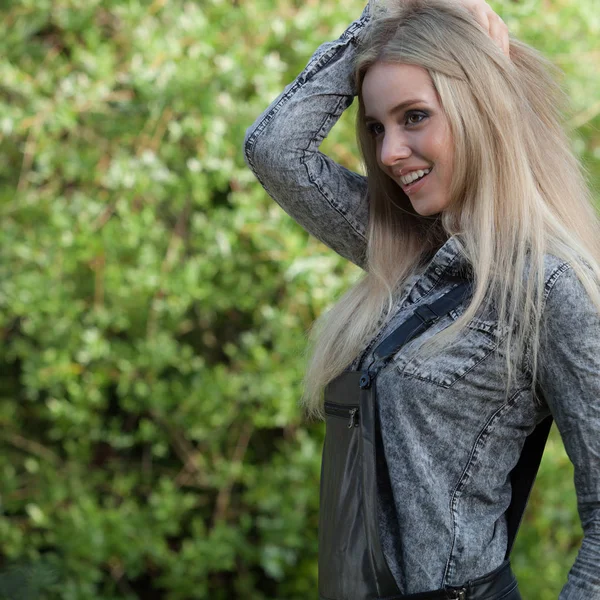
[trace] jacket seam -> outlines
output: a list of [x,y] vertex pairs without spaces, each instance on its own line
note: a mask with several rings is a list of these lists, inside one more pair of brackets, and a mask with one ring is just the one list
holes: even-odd
[[477,436],[474,442],[468,459],[450,498],[449,506],[452,523],[452,538],[449,555],[443,575],[442,586],[446,582],[453,576],[454,566],[454,552],[459,528],[457,522],[457,508],[462,492],[467,484],[470,477],[470,469],[475,463],[476,459],[483,450],[486,441],[489,437],[492,426],[502,413],[511,409],[515,404],[517,399],[521,394],[530,390],[530,386],[517,389],[509,400],[493,412]]
[[282,105],[288,101],[314,74],[325,66],[336,54],[344,45],[334,47],[324,51],[322,55],[316,58],[306,66],[304,70],[300,73],[287,91],[283,93],[280,99],[254,128],[252,132],[248,137],[245,143],[245,155],[248,163],[254,172],[256,170],[254,159],[254,150],[258,137],[261,136],[266,128],[271,122],[276,114],[280,110]]
[[[560,276],[572,267],[568,262],[563,262],[554,269],[544,285],[544,292],[541,313],[543,315],[546,308],[549,296]],[[531,339],[529,339],[527,343],[525,355],[523,359],[523,370],[531,375],[533,370],[533,367],[531,359]],[[539,406],[539,401],[535,403]]]
[[545,286],[545,290],[544,301],[546,303],[550,293],[554,287],[560,275],[561,275],[572,267],[567,261],[555,268],[555,269],[549,278]]
[[[308,142],[307,147],[302,150],[303,154],[300,162],[305,168],[309,180],[329,205],[347,222],[354,232],[359,235],[365,242],[367,239],[365,232],[360,230],[354,222],[349,218],[349,214],[340,208],[342,207],[336,202],[334,197],[329,194],[318,179],[311,170],[309,163],[320,155],[323,155],[318,150],[310,153],[309,149],[326,125],[332,114],[328,114],[320,125],[315,134]],[[340,105],[345,102],[347,96],[342,96],[339,100],[335,109],[337,111]]]
[[[459,375],[448,384],[443,383],[441,380],[436,380],[429,377],[422,376],[417,373],[406,374],[404,370],[409,363],[406,364],[404,368],[400,372],[403,376],[415,378],[444,389],[450,389],[458,382],[464,378],[474,369],[489,357],[492,353],[498,349],[500,343],[500,339],[494,339],[491,343],[493,344],[487,348],[485,354],[479,358],[463,373]],[[476,328],[468,328],[474,331],[478,331],[484,335],[489,336],[496,336],[491,332],[483,332]],[[455,373],[448,377],[453,377],[457,374]]]
[[357,29],[362,29],[366,20],[369,18],[367,14],[354,23],[335,41],[330,43],[337,44],[324,50],[320,56],[313,57],[308,63],[304,70],[298,75],[288,91],[282,95],[280,99],[256,126],[252,132],[248,137],[244,145],[244,151],[246,159],[249,165],[256,174],[256,169],[253,154],[257,139],[264,131],[275,115],[280,109],[282,105],[319,71],[335,58],[339,52],[345,48],[348,43],[355,43],[353,35]]
[[[486,349],[486,353],[470,367],[463,373],[454,379],[454,381],[448,385],[442,385],[443,388],[448,389],[452,388],[455,384],[467,376],[471,371],[477,367],[484,361],[494,352],[498,349],[499,341],[493,341],[493,346]],[[491,335],[490,333],[482,332],[485,335]],[[476,332],[480,330],[475,329]]]

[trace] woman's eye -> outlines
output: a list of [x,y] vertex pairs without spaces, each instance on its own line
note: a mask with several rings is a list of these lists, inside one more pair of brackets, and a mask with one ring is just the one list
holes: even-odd
[[374,137],[378,135],[382,131],[378,128],[382,127],[381,124],[375,123],[367,125],[367,129],[371,136]]
[[[429,116],[426,112],[420,111],[412,111],[405,114],[405,125],[418,125]],[[367,130],[372,137],[376,137],[383,132],[383,126],[379,123],[372,123],[367,125]]]
[[423,112],[411,112],[406,114],[405,119],[406,117],[406,125],[415,125],[419,123],[423,120],[429,116]]

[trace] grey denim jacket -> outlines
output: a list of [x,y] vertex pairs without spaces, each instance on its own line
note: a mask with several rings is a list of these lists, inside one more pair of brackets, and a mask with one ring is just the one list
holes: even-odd
[[[535,400],[527,356],[507,403],[504,399],[505,368],[501,357],[493,352],[505,333],[493,314],[482,314],[470,323],[466,334],[451,351],[424,361],[409,355],[427,338],[457,319],[464,307],[456,309],[399,351],[377,377],[377,385],[383,448],[390,476],[387,484],[379,477],[379,520],[384,552],[400,590],[406,594],[458,585],[492,571],[503,562],[507,545],[505,512],[512,496],[508,476],[517,461],[526,437],[551,411],[574,467],[578,509],[585,536],[559,600],[600,600],[600,317],[571,266],[550,254],[546,256],[543,327],[548,336],[540,351],[539,382],[544,390],[544,402]],[[358,20],[354,21],[337,40],[321,45],[295,80],[275,99],[246,132],[244,147],[246,163],[272,198],[305,229],[343,257],[364,268],[368,214],[366,177],[349,171],[319,151],[319,145],[356,95],[352,72],[356,44],[370,17],[369,5]],[[456,284],[456,277],[470,267],[464,262],[459,237],[453,236],[441,247],[422,271],[408,281],[396,300],[393,316],[349,368],[364,368],[369,364],[374,343],[411,315],[416,306],[434,301]]]

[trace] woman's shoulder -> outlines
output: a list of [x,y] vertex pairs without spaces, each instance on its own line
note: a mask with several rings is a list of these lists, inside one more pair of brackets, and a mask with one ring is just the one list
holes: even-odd
[[570,260],[548,253],[544,255],[544,290],[543,294],[544,310],[546,314],[551,313],[567,322],[572,322],[585,313],[597,313],[600,309],[600,281],[591,265],[584,259]]

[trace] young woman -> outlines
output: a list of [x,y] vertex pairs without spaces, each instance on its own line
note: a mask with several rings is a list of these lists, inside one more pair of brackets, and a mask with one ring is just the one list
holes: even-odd
[[[563,95],[550,74],[550,65],[531,48],[515,39],[502,49],[503,23],[490,15],[476,22],[483,6],[436,0],[371,2],[337,41],[320,45],[304,70],[246,131],[245,159],[267,192],[310,233],[366,271],[361,280],[315,323],[303,398],[308,415],[324,417],[322,391],[344,373],[370,368],[378,344],[419,309],[435,302],[464,280],[472,281],[472,293],[465,302],[439,318],[431,327],[402,346],[377,373],[377,412],[386,472],[378,471],[378,525],[383,555],[401,594],[425,593],[422,598],[447,597],[426,592],[479,579],[503,566],[509,543],[506,512],[511,500],[511,474],[528,436],[549,414],[555,419],[574,469],[579,512],[585,537],[559,600],[600,600],[600,222],[562,122]],[[319,152],[319,145],[356,95],[359,100],[357,131],[367,177],[351,172]],[[520,599],[514,585],[488,595],[475,585],[468,598]]]

